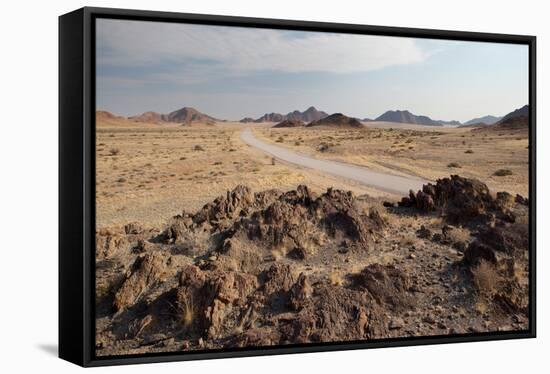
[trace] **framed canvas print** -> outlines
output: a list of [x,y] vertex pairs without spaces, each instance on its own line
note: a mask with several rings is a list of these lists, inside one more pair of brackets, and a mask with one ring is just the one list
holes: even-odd
[[59,195],[59,356],[82,366],[90,366],[535,337],[535,37],[479,33],[96,8],[84,8],[59,17],[60,186]]

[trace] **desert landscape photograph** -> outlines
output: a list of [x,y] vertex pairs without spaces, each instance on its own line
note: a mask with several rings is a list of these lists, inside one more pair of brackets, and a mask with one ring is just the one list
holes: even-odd
[[474,334],[528,330],[529,322],[529,61],[527,45],[233,27],[107,19],[96,19],[95,208],[95,354],[100,357],[167,352],[181,352]]

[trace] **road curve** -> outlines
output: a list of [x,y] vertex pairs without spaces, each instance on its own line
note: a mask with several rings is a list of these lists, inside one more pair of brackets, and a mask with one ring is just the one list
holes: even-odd
[[271,155],[276,158],[286,162],[309,168],[335,176],[352,180],[358,182],[367,186],[394,193],[404,195],[408,194],[409,190],[417,191],[428,181],[412,176],[407,177],[394,175],[386,173],[374,171],[364,167],[337,161],[317,159],[311,156],[292,151],[286,148],[264,142],[255,137],[250,128],[246,128],[241,133],[240,137],[242,141],[251,146]]

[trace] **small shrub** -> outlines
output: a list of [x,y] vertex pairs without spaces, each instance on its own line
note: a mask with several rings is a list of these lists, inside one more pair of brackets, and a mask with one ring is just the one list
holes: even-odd
[[473,150],[469,149],[464,152],[467,154],[473,154],[474,153]]
[[478,291],[483,295],[489,297],[494,295],[498,289],[501,281],[500,277],[494,265],[487,261],[481,260],[479,264],[472,269],[473,282]]
[[194,151],[204,151],[205,149],[200,145],[195,145],[193,148]]
[[415,236],[411,235],[408,235],[401,238],[399,243],[401,247],[411,247],[416,245],[417,244],[417,240]]
[[318,146],[317,150],[320,152],[324,152],[328,151],[329,147],[330,146],[326,143],[322,143]]
[[109,152],[111,156],[115,156],[119,154],[120,152],[121,151],[117,148],[111,148]]
[[493,175],[496,176],[508,176],[513,174],[513,172],[511,170],[507,169],[499,169],[495,171]]
[[183,327],[187,328],[191,326],[193,322],[195,315],[195,309],[193,299],[194,298],[190,297],[189,298],[178,303],[177,311],[181,316],[181,322]]
[[456,162],[452,162],[448,164],[447,167],[450,168],[461,168],[461,165]]

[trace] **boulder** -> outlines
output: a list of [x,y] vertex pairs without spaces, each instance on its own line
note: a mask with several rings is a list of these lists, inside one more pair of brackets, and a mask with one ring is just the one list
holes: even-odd
[[137,257],[118,290],[115,294],[113,304],[115,310],[120,311],[136,303],[138,298],[147,289],[157,282],[161,282],[165,279],[169,272],[167,264],[169,257],[161,252],[151,252]]

